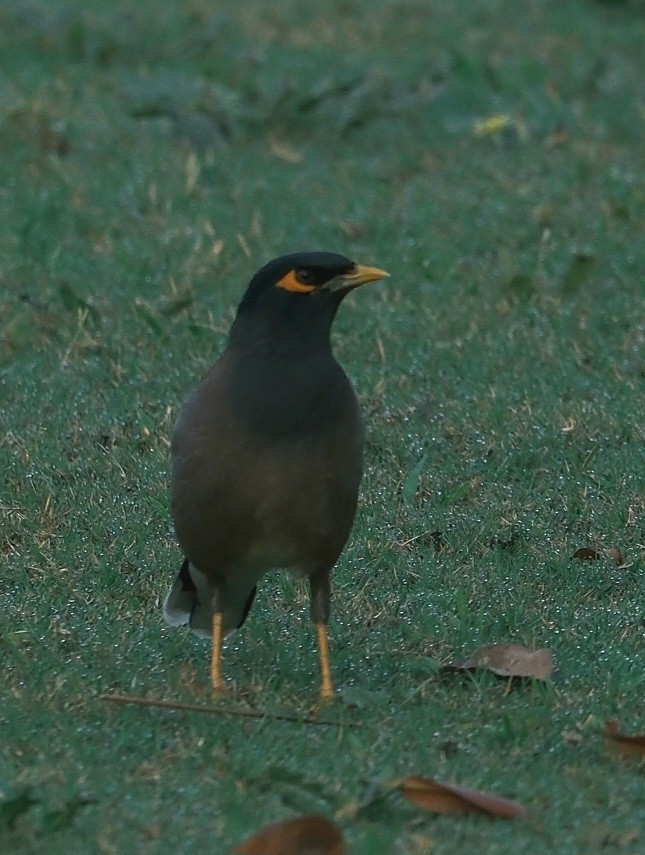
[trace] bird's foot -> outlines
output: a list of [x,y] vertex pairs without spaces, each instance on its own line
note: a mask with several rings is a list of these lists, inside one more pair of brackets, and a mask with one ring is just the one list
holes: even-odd
[[336,693],[331,685],[327,686],[323,685],[320,690],[318,700],[310,710],[310,714],[314,716],[322,710],[327,709],[332,705],[339,701],[339,697]]
[[214,696],[219,697],[224,697],[228,695],[230,690],[227,684],[221,679],[213,679],[211,683],[211,690]]
[[331,684],[327,686],[323,685],[320,690],[319,697],[319,702],[324,704],[332,702],[336,700],[337,696]]

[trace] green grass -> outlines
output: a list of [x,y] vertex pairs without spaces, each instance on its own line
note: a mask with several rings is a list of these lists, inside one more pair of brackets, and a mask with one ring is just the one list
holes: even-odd
[[[350,853],[636,853],[644,845],[642,768],[605,752],[599,733],[606,719],[618,716],[627,732],[643,731],[644,408],[642,15],[639,2],[440,2],[340,0],[319,9],[296,2],[229,4],[15,1],[0,8],[0,443],[2,540],[0,734],[0,851],[15,853],[221,853],[264,823],[312,811],[332,816],[378,781],[413,772],[514,797],[532,813],[525,823],[424,814],[392,798],[343,824]],[[317,246],[389,269],[393,278],[348,298],[334,330],[335,349],[359,391],[370,432],[362,501],[351,541],[337,568],[331,631],[334,674],[346,704],[328,714],[359,726],[340,729],[109,706],[97,695],[112,691],[208,703],[208,647],[161,622],[160,602],[180,561],[168,510],[168,437],[181,400],[218,353],[247,279],[261,263],[283,252]],[[241,708],[304,714],[316,700],[317,662],[305,588],[277,574],[263,586],[250,621],[226,649],[225,666]],[[558,665],[552,685],[509,686],[487,674],[438,676],[437,666],[486,643],[508,640],[552,649]],[[622,549],[625,565],[571,560],[580,546]],[[475,123],[501,114],[509,117],[504,130],[477,136]]]

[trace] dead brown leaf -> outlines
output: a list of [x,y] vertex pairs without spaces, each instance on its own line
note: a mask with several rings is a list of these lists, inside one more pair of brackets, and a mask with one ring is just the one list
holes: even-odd
[[343,836],[337,827],[325,817],[317,815],[310,815],[269,825],[252,837],[239,844],[233,851],[237,855],[344,855],[345,851]]
[[442,783],[430,778],[419,776],[409,776],[398,782],[398,788],[402,795],[418,807],[430,811],[441,813],[468,813],[473,812],[482,813],[492,817],[512,819],[526,814],[525,808],[516,801],[479,791]]
[[643,757],[645,754],[645,734],[642,734],[630,736],[620,733],[618,721],[614,719],[606,722],[603,734],[610,744],[623,756],[632,756]]
[[617,566],[621,566],[623,563],[623,558],[622,551],[618,548],[609,548],[606,552],[607,557],[613,559]]
[[588,547],[581,547],[575,551],[572,557],[575,559],[583,561],[584,560],[588,561],[599,560],[602,556],[600,552],[592,548]]
[[546,681],[550,679],[554,666],[554,660],[551,651],[545,648],[533,650],[517,644],[509,643],[499,643],[480,647],[464,660],[460,662],[444,666],[445,670],[470,670],[478,668],[485,668],[502,677],[527,677]]
[[601,551],[588,547],[581,547],[574,552],[572,558],[583,561],[592,561],[599,560],[606,558],[613,560],[617,566],[623,565],[623,558],[622,551],[618,548],[612,548]]

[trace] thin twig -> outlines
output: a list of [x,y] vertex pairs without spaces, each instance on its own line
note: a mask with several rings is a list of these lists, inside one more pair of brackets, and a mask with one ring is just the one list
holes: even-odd
[[314,725],[323,725],[341,727],[355,727],[356,723],[329,720],[307,717],[302,717],[253,711],[238,710],[180,702],[176,702],[116,694],[104,694],[99,696],[99,700],[124,705],[128,704],[182,711],[191,711],[212,714],[227,715],[257,719],[266,719]]

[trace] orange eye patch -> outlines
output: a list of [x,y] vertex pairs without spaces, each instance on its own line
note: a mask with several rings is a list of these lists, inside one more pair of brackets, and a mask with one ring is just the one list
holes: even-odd
[[295,270],[291,270],[275,284],[276,286],[291,292],[302,293],[308,293],[315,290],[316,286],[314,285],[303,283],[297,279]]

